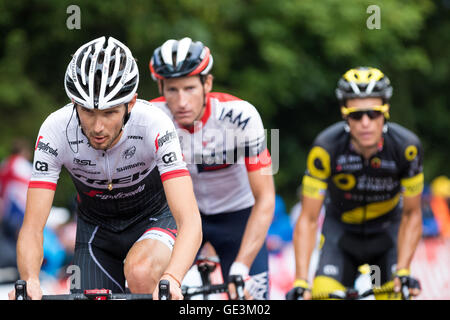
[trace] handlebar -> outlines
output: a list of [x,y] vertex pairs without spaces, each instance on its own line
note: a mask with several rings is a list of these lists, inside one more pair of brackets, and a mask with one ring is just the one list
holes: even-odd
[[[152,300],[153,298],[152,294],[113,293],[109,290],[105,289],[94,289],[92,290],[86,290],[82,293],[77,293],[53,295],[43,295],[41,300]],[[207,285],[199,287],[190,287],[182,286],[181,289],[185,300],[190,300],[191,297],[202,294],[208,294],[228,292],[228,283],[213,285]],[[27,293],[27,283],[23,280],[16,280],[15,287],[16,300],[29,300]],[[230,283],[235,283],[238,300],[244,300],[244,282],[241,276],[230,276]],[[170,285],[168,280],[163,279],[159,283],[159,300],[170,300]]]
[[[392,284],[388,286],[384,286],[382,287],[369,289],[360,294],[356,289],[350,288],[344,291],[337,291],[329,293],[322,293],[316,294],[312,296],[312,300],[338,299],[347,300],[356,300],[364,298],[374,294],[383,294],[394,293],[394,288]],[[408,296],[402,296],[403,299],[408,299]]]
[[[43,295],[41,300],[153,300],[153,294],[143,294],[121,293],[112,293],[111,290],[103,289],[94,289],[92,290],[86,290],[82,293],[78,293],[55,295]],[[27,285],[25,280],[17,280],[15,284],[15,292],[16,300],[29,300],[27,293]],[[159,283],[159,300],[170,300],[170,285],[168,280],[161,280]]]
[[228,283],[219,284],[215,285],[207,284],[202,286],[196,287],[191,287],[183,286],[181,287],[183,296],[184,296],[184,300],[190,300],[193,296],[200,295],[207,295],[217,293],[221,293],[228,292],[228,284],[233,282],[236,288],[237,296],[237,300],[245,300],[244,292],[244,288],[245,284],[241,275],[231,275]]

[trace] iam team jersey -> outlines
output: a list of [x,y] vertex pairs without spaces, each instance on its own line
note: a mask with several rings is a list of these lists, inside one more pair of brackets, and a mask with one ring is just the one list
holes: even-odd
[[325,204],[327,217],[332,217],[339,220],[350,231],[367,233],[376,232],[386,229],[392,219],[399,219],[401,212],[401,196],[406,197],[416,196],[422,192],[424,179],[422,165],[423,156],[420,141],[414,133],[395,123],[388,123],[377,151],[370,159],[365,159],[355,151],[350,142],[350,135],[345,128],[345,122],[339,122],[322,131],[316,139],[307,157],[307,169],[303,178],[302,189],[303,195],[313,198],[322,199],[326,197]]
[[162,184],[164,180],[189,174],[183,159],[176,131],[172,121],[162,111],[145,101],[138,99],[131,112],[130,117],[117,144],[105,151],[93,149],[82,132],[72,104],[69,104],[53,113],[46,119],[40,129],[35,148],[33,171],[29,186],[31,188],[46,188],[55,190],[62,166],[67,169],[76,187],[79,213],[83,219],[113,231],[119,231],[144,218],[160,212],[166,208],[167,204]]
[[[186,162],[193,181],[194,190],[200,211],[204,214],[214,214],[238,211],[254,205],[254,198],[248,180],[248,171],[258,170],[271,164],[271,159],[267,147],[265,136],[265,132],[261,118],[254,106],[249,103],[231,95],[222,93],[209,93],[206,98],[205,112],[200,120],[195,123],[190,129],[183,128],[174,121],[177,127],[184,158]],[[173,119],[165,99],[161,97],[151,101]]]

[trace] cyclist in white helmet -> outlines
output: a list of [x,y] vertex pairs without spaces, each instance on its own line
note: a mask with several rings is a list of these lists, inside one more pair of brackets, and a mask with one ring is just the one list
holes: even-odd
[[161,97],[150,101],[172,117],[179,132],[183,153],[193,180],[194,190],[202,218],[203,242],[210,241],[219,256],[224,280],[228,280],[230,275],[240,275],[247,279],[246,288],[250,296],[256,299],[268,299],[268,256],[265,239],[274,214],[275,196],[273,178],[271,172],[271,158],[267,148],[262,120],[256,108],[248,102],[226,93],[212,92],[213,77],[210,73],[213,63],[213,58],[208,47],[199,41],[193,41],[187,37],[180,40],[168,40],[155,50],[150,62],[150,69],[153,79],[157,81]]
[[[19,271],[22,279],[27,281],[28,296],[38,300],[42,295],[39,279],[39,273],[42,262],[42,230],[47,220],[62,166],[68,170],[77,190],[78,220],[74,264],[80,268],[79,278],[71,287],[72,293],[90,289],[109,289],[115,292],[126,292],[126,284],[132,293],[152,293],[157,297],[157,284],[161,278],[169,280],[172,299],[182,299],[180,283],[193,261],[201,242],[201,221],[193,191],[192,182],[183,160],[179,143],[172,121],[161,111],[147,102],[136,98],[139,79],[138,67],[129,49],[116,39],[101,37],[85,44],[77,50],[67,68],[65,79],[65,88],[71,103],[50,114],[41,126],[36,143],[32,175],[29,185],[25,217],[20,233],[17,246]],[[171,131],[173,138],[158,143],[157,137]]]

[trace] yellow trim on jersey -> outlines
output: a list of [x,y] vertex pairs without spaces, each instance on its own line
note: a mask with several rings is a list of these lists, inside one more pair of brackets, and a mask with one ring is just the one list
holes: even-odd
[[345,291],[346,287],[335,279],[330,277],[319,275],[321,276],[316,276],[313,281],[312,291],[312,295],[315,296],[319,296],[323,295],[325,296],[336,291]]
[[354,175],[345,173],[341,173],[334,176],[333,177],[333,181],[338,188],[345,191],[351,190],[356,184],[356,179]]
[[325,193],[327,189],[327,183],[324,182],[320,180],[307,175],[306,174],[303,178],[302,183],[302,195],[303,195],[316,199],[322,199],[325,197]]
[[401,183],[402,187],[404,187],[403,195],[406,197],[411,197],[415,196],[419,194],[423,191],[424,185],[424,177],[423,173],[420,173],[415,176],[410,178],[401,179]]
[[[398,204],[400,197],[400,192],[395,197],[385,201],[371,203],[363,207],[358,207],[352,210],[342,213],[341,220],[346,223],[353,224],[359,224],[365,221],[377,218],[391,211]],[[365,220],[362,219],[365,218]]]
[[320,235],[319,248],[320,251],[322,249],[325,242],[325,237],[323,233]]
[[414,145],[409,145],[405,150],[405,158],[409,161],[411,161],[415,159],[418,153],[418,150],[416,146]]
[[[330,162],[330,156],[328,152],[323,148],[318,146],[314,146],[311,150],[308,155],[307,160],[307,168],[312,176],[323,180],[329,177],[331,173]],[[318,168],[316,165],[316,160],[319,160],[322,165],[322,168]]]

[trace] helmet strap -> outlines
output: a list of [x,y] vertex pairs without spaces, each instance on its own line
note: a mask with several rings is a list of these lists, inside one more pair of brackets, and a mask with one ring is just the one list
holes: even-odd
[[128,111],[128,107],[129,103],[125,103],[124,106],[125,104],[125,111],[123,119],[123,124],[122,129],[128,121],[130,117],[130,112]]

